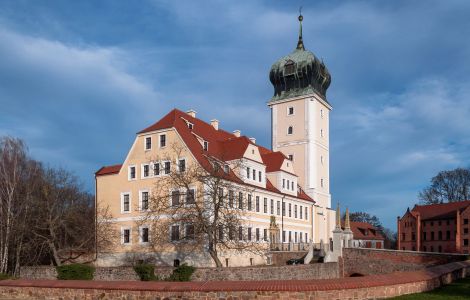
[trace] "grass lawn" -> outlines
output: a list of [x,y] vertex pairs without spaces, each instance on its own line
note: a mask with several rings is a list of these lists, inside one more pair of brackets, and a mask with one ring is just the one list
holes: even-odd
[[445,299],[456,300],[470,300],[470,277],[467,278],[462,279],[450,284],[436,289],[432,291],[422,293],[406,295],[398,297],[392,298],[390,299],[405,300],[441,300]]

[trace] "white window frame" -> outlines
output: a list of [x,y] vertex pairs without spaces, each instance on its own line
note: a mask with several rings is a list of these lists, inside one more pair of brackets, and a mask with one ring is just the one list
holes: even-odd
[[[136,165],[129,165],[128,168],[128,181],[132,181],[137,180],[137,170]],[[131,178],[131,168],[134,168],[135,172],[135,177],[133,178]]]
[[[161,148],[166,148],[167,144],[168,144],[167,135],[166,133],[163,133],[158,135],[159,136],[158,139],[158,147]],[[161,136],[165,136],[165,145],[163,146],[161,146]]]
[[142,202],[143,198],[142,196],[144,192],[147,192],[149,197],[149,202],[150,200],[150,191],[147,189],[141,189],[143,190],[139,190],[139,211],[148,211],[148,208],[147,210],[143,210],[142,207]]
[[[160,170],[160,176],[165,176],[170,174],[171,172],[171,160],[164,160],[166,161],[161,161],[161,166],[162,168]],[[166,169],[165,165],[168,161],[170,164],[170,168],[169,173],[166,173]]]
[[[162,175],[162,165],[160,161],[155,161],[150,164],[151,166],[151,174],[153,174],[149,177],[158,177]],[[154,170],[155,170],[154,168],[157,163],[159,166],[159,174],[157,175],[155,175]]]
[[[180,173],[180,161],[183,161],[184,159],[185,163],[185,171],[184,171],[185,173],[187,168],[188,164],[187,166],[187,161],[186,157],[181,157],[183,158],[178,158],[177,161],[177,172]],[[170,164],[170,168],[171,170],[171,166]]]
[[[141,179],[146,179],[152,177],[153,177],[153,169],[150,167],[154,164],[147,163],[143,163],[142,165],[141,163]],[[144,171],[144,167],[147,166],[148,166],[148,176],[145,176]]]
[[[124,245],[132,245],[132,228],[129,226],[121,226],[121,244]],[[125,243],[124,240],[124,232],[125,230],[129,230],[129,243]]]
[[[151,136],[145,136],[144,139],[144,151],[148,151],[152,150],[153,142],[153,140]],[[147,139],[150,139],[150,148],[147,148]]]
[[[288,136],[293,135],[293,126],[291,125],[289,125],[287,129],[287,135],[290,135]],[[292,133],[289,133],[289,129],[292,128]]]
[[[126,192],[123,192],[119,195],[121,195],[121,214],[127,214],[131,213],[132,209],[132,195],[130,191]],[[124,211],[124,195],[128,195],[129,197],[129,211]]]
[[[141,244],[145,245],[149,244],[150,240],[150,230],[148,225],[141,225],[143,226],[139,226],[139,244]],[[143,229],[146,228],[147,228],[148,232],[148,241],[146,242],[143,241]]]
[[[295,114],[295,110],[294,106],[288,106],[287,109],[287,116],[294,116]],[[290,114],[290,108],[292,108],[293,112],[294,113]]]

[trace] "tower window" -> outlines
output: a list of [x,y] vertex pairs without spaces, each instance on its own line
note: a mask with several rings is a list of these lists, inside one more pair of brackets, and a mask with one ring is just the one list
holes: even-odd
[[288,115],[294,115],[294,107],[290,106],[292,107],[288,107]]
[[321,187],[324,187],[324,179],[321,179]]
[[292,160],[293,162],[294,156],[293,154],[289,154],[288,157],[288,158],[291,162]]
[[323,129],[321,129],[320,132],[320,136],[323,137]]
[[285,65],[285,71],[284,75],[290,75],[294,74],[295,70],[295,66],[294,62],[290,60],[291,61],[288,61]]
[[289,126],[287,132],[288,135],[292,135],[293,133],[293,126]]
[[322,119],[324,115],[323,113],[323,109],[322,110],[321,108],[320,113]]

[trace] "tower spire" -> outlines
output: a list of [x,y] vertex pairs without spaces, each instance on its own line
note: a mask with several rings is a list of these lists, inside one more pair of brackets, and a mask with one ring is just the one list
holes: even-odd
[[299,36],[297,45],[296,49],[301,50],[305,50],[303,42],[302,33],[302,25],[303,17],[301,13],[302,7],[300,7],[299,10],[299,15],[298,19],[300,24],[299,31]]
[[346,230],[350,230],[350,223],[349,210],[347,206],[345,216],[345,226],[344,226]]
[[340,205],[338,201],[337,205],[336,216],[336,228],[337,230],[341,230],[341,220]]

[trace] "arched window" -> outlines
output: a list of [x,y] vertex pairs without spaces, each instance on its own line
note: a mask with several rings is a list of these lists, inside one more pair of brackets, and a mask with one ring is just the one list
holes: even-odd
[[293,134],[293,126],[289,126],[287,132],[288,136],[289,135]]

